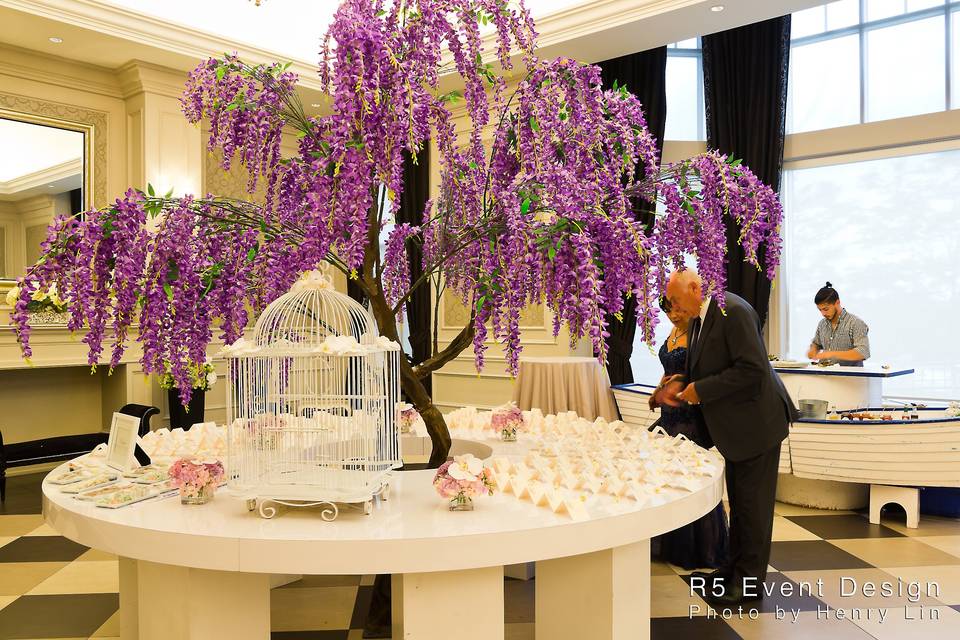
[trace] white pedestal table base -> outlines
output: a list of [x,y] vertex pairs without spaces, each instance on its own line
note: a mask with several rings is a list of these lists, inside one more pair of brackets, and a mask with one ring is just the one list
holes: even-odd
[[[229,638],[233,640],[268,640],[270,636],[270,575],[197,569],[140,561],[131,566],[132,560],[121,559],[121,608],[122,636],[123,640],[168,640],[172,638],[187,640],[209,640],[213,638]],[[138,621],[134,630],[131,617]],[[136,571],[131,585],[131,571]]]
[[392,581],[393,640],[448,640],[452,637],[462,640],[504,640],[504,607],[503,566],[466,570],[394,575]]
[[536,562],[536,620],[535,631],[537,640],[648,640],[650,636],[650,540],[644,540],[636,543],[592,553]]

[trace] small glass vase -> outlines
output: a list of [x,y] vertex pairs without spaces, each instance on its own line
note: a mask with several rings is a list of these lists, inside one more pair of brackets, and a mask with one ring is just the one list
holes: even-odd
[[515,442],[517,439],[517,427],[507,427],[502,429],[501,430],[501,440],[505,442]]
[[471,511],[475,508],[471,497],[466,495],[462,492],[450,499],[449,506],[449,511]]
[[211,484],[201,488],[199,492],[188,494],[183,488],[180,491],[181,504],[188,505],[194,505],[205,504],[211,501],[213,498],[215,490],[215,486]]

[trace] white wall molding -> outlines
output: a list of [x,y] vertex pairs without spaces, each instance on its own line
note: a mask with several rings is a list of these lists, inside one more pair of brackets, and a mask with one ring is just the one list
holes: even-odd
[[97,66],[51,55],[33,50],[4,45],[0,45],[0,74],[32,81],[96,94],[114,98],[122,98],[122,93],[112,70]]
[[[267,63],[290,58],[279,54],[227,38],[220,37],[172,23],[146,14],[92,0],[0,0],[0,5],[26,13],[65,23],[99,33],[165,50],[199,60],[229,52],[235,51],[243,58],[254,62]],[[311,89],[320,89],[320,82],[313,63],[294,59],[290,70],[300,74],[300,84]]]
[[0,181],[0,196],[10,195],[82,173],[83,167],[83,159],[77,158],[27,174],[19,176],[9,181]]

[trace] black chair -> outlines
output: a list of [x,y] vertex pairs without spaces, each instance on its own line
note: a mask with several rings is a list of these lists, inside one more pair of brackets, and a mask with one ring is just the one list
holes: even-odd
[[[108,441],[109,434],[102,432],[84,434],[60,436],[5,445],[0,431],[0,502],[5,501],[6,477],[6,468],[69,460],[89,452],[98,445]],[[142,436],[150,431],[150,420],[153,415],[158,415],[160,411],[157,407],[135,404],[127,404],[120,409],[119,413],[136,417],[140,419],[138,435]]]

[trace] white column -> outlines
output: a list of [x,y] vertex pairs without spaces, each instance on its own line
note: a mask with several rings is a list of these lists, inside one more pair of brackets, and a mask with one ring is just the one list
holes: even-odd
[[536,562],[536,640],[646,640],[650,637],[650,540],[592,553]]
[[139,614],[138,601],[138,562],[121,556],[118,561],[119,569],[119,600],[120,634],[121,640],[139,640],[138,618]]
[[394,575],[392,582],[393,640],[447,640],[452,637],[462,640],[502,640],[504,636],[504,612],[503,569],[501,565],[479,569],[456,571]]
[[270,575],[233,572],[212,571],[139,561],[138,569],[139,640],[168,640],[172,638],[187,640],[208,640],[212,638],[229,638],[233,640],[268,640],[270,636]]

